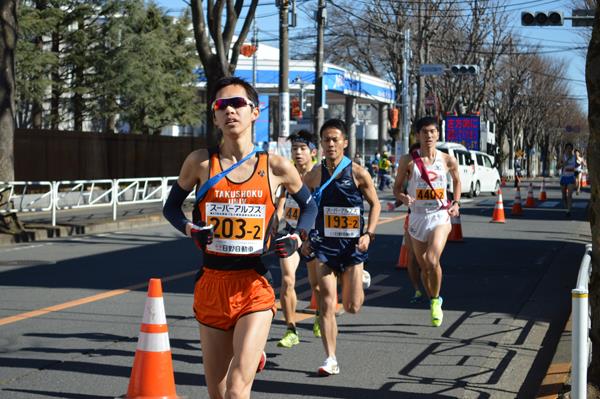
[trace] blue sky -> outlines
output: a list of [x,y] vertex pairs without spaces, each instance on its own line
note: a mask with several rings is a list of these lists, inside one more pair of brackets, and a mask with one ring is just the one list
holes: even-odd
[[[520,20],[521,11],[562,11],[565,16],[571,16],[572,0],[510,0],[502,10],[508,14],[509,20],[513,22],[514,33],[532,44],[540,44],[542,52],[549,56],[564,60],[567,67],[566,78],[570,89],[571,95],[579,100],[583,110],[587,112],[587,96],[585,84],[585,50],[578,50],[573,48],[587,46],[587,42],[581,37],[581,33],[590,28],[573,28],[570,21],[565,21],[565,25],[561,27],[520,27]],[[275,4],[275,0],[260,0],[257,15],[259,30],[259,40],[265,40],[269,45],[278,46],[278,10]],[[290,29],[290,37],[301,33],[304,28],[315,26],[310,9],[318,0],[296,0],[297,5],[298,27]],[[174,15],[178,15],[188,4],[182,0],[154,0],[160,5]]]

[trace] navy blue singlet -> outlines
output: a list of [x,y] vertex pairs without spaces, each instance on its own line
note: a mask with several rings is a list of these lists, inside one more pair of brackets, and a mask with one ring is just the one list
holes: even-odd
[[[338,271],[343,271],[346,267],[362,263],[367,259],[367,253],[358,252],[355,247],[364,230],[364,213],[363,196],[354,181],[352,171],[352,164],[350,164],[325,188],[321,196],[315,227],[318,236],[311,239],[311,245],[317,258],[331,268]],[[321,185],[329,179],[330,175],[323,160],[321,167]]]

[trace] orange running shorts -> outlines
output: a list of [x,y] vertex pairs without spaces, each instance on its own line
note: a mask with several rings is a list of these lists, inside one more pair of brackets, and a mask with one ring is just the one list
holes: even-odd
[[234,327],[240,317],[250,313],[268,310],[272,311],[274,317],[276,312],[274,291],[265,277],[257,273],[254,269],[242,270],[219,270],[204,268],[201,278],[196,282],[194,292],[194,314],[200,324],[226,331]]

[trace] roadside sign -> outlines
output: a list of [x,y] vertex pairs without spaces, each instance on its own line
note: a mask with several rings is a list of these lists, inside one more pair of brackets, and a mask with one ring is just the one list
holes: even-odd
[[445,121],[445,138],[447,142],[460,143],[470,150],[480,150],[480,116],[446,116]]
[[424,76],[430,75],[431,76],[444,74],[446,67],[445,65],[441,64],[421,64],[419,67],[419,75]]

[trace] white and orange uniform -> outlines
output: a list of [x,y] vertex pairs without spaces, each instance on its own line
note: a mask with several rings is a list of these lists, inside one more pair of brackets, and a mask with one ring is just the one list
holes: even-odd
[[447,187],[447,169],[443,162],[443,158],[440,151],[436,149],[436,155],[432,165],[425,165],[432,187],[421,177],[421,172],[413,160],[413,169],[408,183],[407,194],[415,200],[410,207],[410,217],[408,229],[410,236],[422,242],[428,241],[429,235],[438,225],[451,223],[447,208],[445,207],[448,203],[446,185]]

